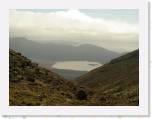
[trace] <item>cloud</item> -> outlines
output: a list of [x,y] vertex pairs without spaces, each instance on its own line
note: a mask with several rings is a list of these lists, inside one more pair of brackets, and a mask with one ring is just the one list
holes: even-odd
[[[42,41],[64,41],[75,42],[79,44],[88,43],[97,45],[111,49],[116,50],[120,49],[125,50],[132,50],[138,47],[138,24],[132,24],[127,22],[121,21],[115,21],[111,19],[95,18],[91,17],[86,14],[79,11],[80,10],[75,10],[59,11],[46,13],[44,12],[36,12],[28,11],[14,10],[10,10],[10,37],[25,37],[31,40]],[[125,42],[125,48],[124,46],[123,48],[124,44]]]

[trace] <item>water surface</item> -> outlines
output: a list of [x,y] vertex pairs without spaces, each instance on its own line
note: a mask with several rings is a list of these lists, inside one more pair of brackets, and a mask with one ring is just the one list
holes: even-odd
[[102,66],[103,65],[97,62],[85,61],[60,61],[62,62],[57,62],[52,65],[52,68],[59,69],[71,70],[82,71],[89,71],[98,67]]

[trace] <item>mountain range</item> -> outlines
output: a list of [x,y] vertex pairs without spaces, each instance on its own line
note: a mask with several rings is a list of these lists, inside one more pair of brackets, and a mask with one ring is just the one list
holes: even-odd
[[[89,44],[87,44],[76,46],[60,42],[56,43],[52,42],[38,42],[26,39],[27,38],[21,37],[17,37],[15,38],[10,38],[9,42],[9,46],[10,48],[22,53],[24,55],[31,59],[37,60],[54,61],[90,61],[99,62],[103,64],[106,63],[112,59],[117,57],[121,55],[121,54],[104,48]],[[40,62],[39,62],[37,63],[42,63]]]
[[[81,106],[79,105],[88,106],[139,106],[139,50],[134,51],[114,59],[100,67],[93,70],[81,76],[74,80],[70,81],[59,75],[51,71],[40,66],[36,63],[34,63],[29,59],[22,54],[11,49],[9,51],[9,104],[12,106],[35,106],[33,105],[40,106],[56,105],[63,106],[61,105],[74,106]],[[37,49],[35,49],[30,51],[32,52]],[[29,48],[32,47],[32,43]]]

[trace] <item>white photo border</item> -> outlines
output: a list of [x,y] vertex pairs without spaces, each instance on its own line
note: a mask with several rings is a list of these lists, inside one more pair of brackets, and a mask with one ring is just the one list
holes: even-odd
[[[149,116],[149,100],[148,98],[149,90],[148,77],[149,79],[148,58],[148,21],[148,2],[145,0],[91,0],[93,1],[85,0],[74,0],[76,1],[68,0],[53,0],[55,1],[47,0],[40,0],[42,1],[34,0],[7,0],[1,1],[0,10],[0,41],[1,39],[0,52],[1,56],[0,67],[1,76],[0,83],[0,111],[2,115],[29,115],[62,116]],[[139,26],[140,30],[139,37],[139,106],[9,106],[9,9],[139,9]]]

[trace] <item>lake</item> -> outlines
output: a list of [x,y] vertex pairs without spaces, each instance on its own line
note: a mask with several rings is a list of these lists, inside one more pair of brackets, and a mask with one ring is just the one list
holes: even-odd
[[55,62],[52,66],[52,68],[59,69],[71,70],[80,71],[89,71],[98,67],[102,66],[102,64],[97,62],[85,61],[61,61],[59,62]]

